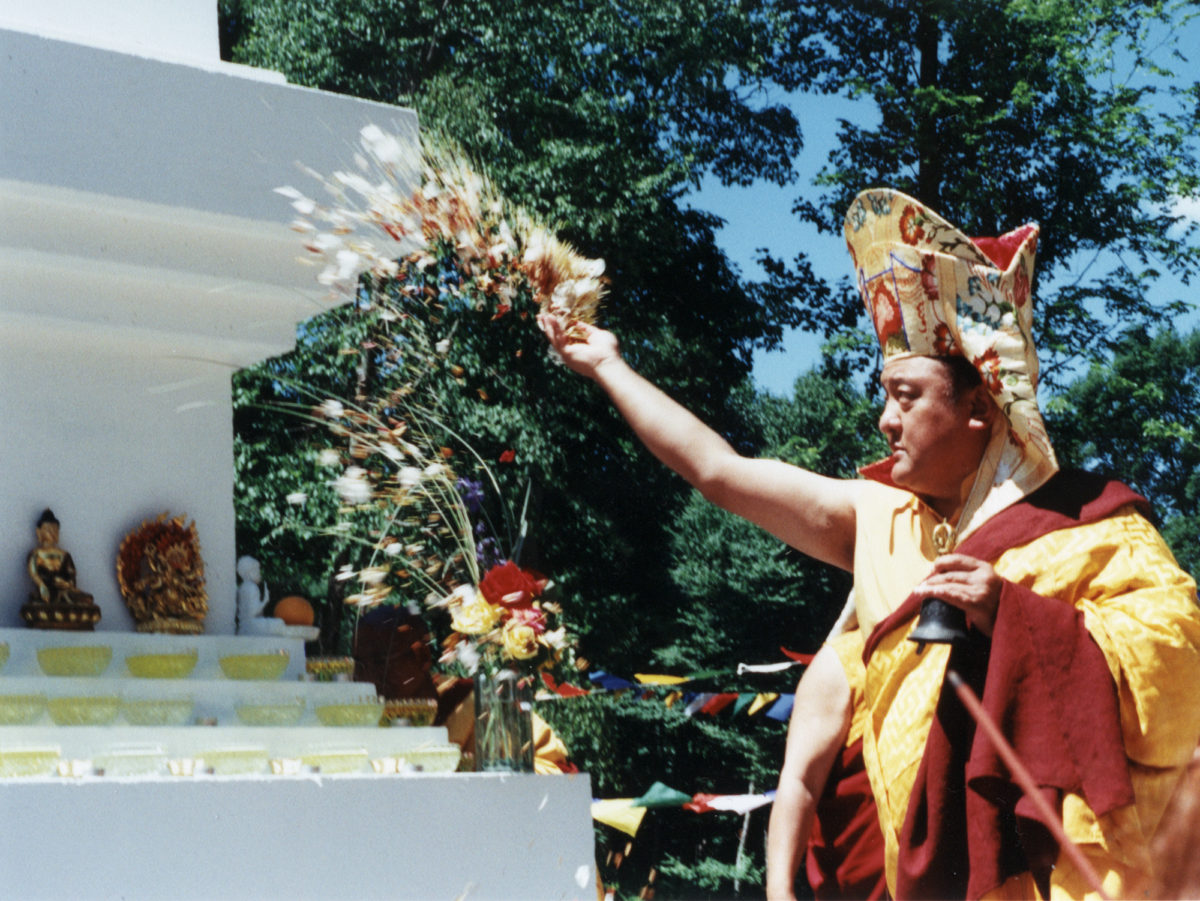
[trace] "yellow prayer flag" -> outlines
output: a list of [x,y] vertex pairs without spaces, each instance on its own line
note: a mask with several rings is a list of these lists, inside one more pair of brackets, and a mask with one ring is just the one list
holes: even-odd
[[779,698],[779,694],[771,692],[757,694],[747,711],[747,715],[753,715]]
[[631,836],[635,836],[648,807],[632,807],[633,798],[594,800],[591,809],[593,819],[615,828]]
[[688,678],[684,677],[660,674],[649,674],[635,673],[634,678],[640,683],[645,684],[676,685],[688,682]]

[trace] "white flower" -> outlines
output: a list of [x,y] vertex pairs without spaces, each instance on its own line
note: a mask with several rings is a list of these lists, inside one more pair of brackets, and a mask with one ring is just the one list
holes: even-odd
[[307,500],[308,496],[306,492],[300,491],[288,493],[285,499],[289,505],[299,506],[304,504]]
[[444,355],[450,350],[450,340],[447,338],[443,338],[436,343],[435,348],[436,352],[440,355]]
[[351,466],[333,483],[335,489],[345,502],[352,504],[364,504],[370,501],[373,491],[365,470],[356,466]]
[[389,571],[387,567],[369,567],[359,572],[358,577],[360,582],[366,585],[376,585],[382,583],[387,576]]
[[360,175],[342,171],[335,171],[333,174],[333,180],[364,196],[370,196],[373,192],[374,186]]
[[274,189],[274,191],[292,200],[292,206],[295,210],[303,215],[312,215],[316,209],[316,205],[315,201],[309,198],[291,186],[286,186]]
[[400,269],[399,264],[394,259],[384,259],[375,263],[372,269],[373,274],[381,278],[395,278],[399,275]]
[[357,572],[348,564],[342,566],[336,574],[335,576],[335,580],[340,581],[345,581],[357,577]]
[[474,674],[478,668],[480,663],[480,654],[474,643],[467,641],[460,641],[455,645],[454,652],[454,657],[466,670],[470,674]]
[[338,267],[337,271],[339,280],[346,280],[354,277],[357,273],[361,257],[359,253],[349,249],[343,249],[338,251],[336,256]]
[[399,482],[403,488],[410,489],[417,485],[421,479],[421,471],[415,467],[407,466],[400,469],[398,476]]
[[344,241],[338,236],[326,232],[322,232],[315,235],[311,243],[311,247],[317,252],[324,254],[329,254],[335,252],[344,245]]
[[399,462],[402,458],[400,450],[393,445],[388,443],[384,443],[379,448],[380,452],[390,460],[394,462]]
[[592,279],[597,279],[604,274],[605,268],[605,263],[603,259],[582,259],[577,262],[576,269],[578,275]]
[[392,557],[398,556],[402,550],[402,544],[398,541],[393,541],[384,548],[385,555]]
[[333,399],[327,399],[321,404],[320,409],[321,413],[327,418],[332,419],[337,419],[345,416],[345,410],[344,406],[340,401]]
[[542,642],[552,649],[559,650],[564,650],[567,646],[567,640],[565,627],[561,627],[557,629],[546,631],[541,637]]
[[434,603],[433,606],[440,607],[451,607],[475,601],[477,596],[477,589],[472,585],[468,584],[464,584],[453,590],[450,594]]
[[530,236],[523,258],[524,264],[533,264],[538,262],[546,255],[546,238],[545,233],[539,230]]
[[372,124],[363,128],[360,133],[361,143],[368,152],[382,163],[392,166],[398,166],[404,163],[407,157],[404,147],[396,137],[385,133],[377,126]]
[[340,465],[341,461],[340,453],[336,450],[331,448],[327,448],[320,451],[318,455],[318,463],[323,466],[331,467]]

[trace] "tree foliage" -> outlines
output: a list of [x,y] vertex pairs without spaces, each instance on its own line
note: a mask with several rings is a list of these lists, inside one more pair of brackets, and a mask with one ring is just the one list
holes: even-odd
[[[1200,182],[1195,135],[1197,87],[1177,77],[1189,48],[1178,44],[1178,29],[1195,4],[1108,0],[1093,2],[974,2],[854,0],[805,6],[806,33],[798,33],[792,45],[803,65],[818,54],[820,74],[810,89],[855,98],[868,109],[860,119],[840,121],[838,141],[818,179],[825,193],[796,201],[798,215],[828,231],[840,234],[842,214],[860,189],[883,183],[911,193],[970,234],[995,235],[1032,220],[1041,224],[1037,325],[1045,380],[1061,385],[1069,376],[1068,362],[1103,357],[1114,337],[1105,320],[1136,326],[1181,312],[1178,299],[1158,300],[1150,291],[1164,270],[1188,283],[1200,263],[1194,227],[1180,216],[1177,199],[1194,195]],[[861,321],[861,303],[852,291],[812,291],[804,258],[791,269],[778,260],[769,260],[773,289],[783,294],[809,291],[807,324],[829,334]]]
[[1131,332],[1122,339],[1111,362],[1096,364],[1048,405],[1049,423],[1056,448],[1063,463],[1099,471],[1125,481],[1153,502],[1165,537],[1182,566],[1196,576],[1200,571],[1200,329],[1183,336],[1168,328],[1150,335],[1144,331]]
[[[687,193],[708,172],[729,183],[787,182],[802,139],[793,113],[764,99],[767,87],[816,90],[871,100],[878,122],[845,121],[816,196],[797,201],[799,216],[834,231],[853,193],[882,182],[913,192],[971,233],[995,233],[1032,218],[1041,222],[1039,331],[1052,387],[1069,381],[1060,364],[1082,354],[1102,358],[1113,342],[1096,318],[1110,314],[1133,326],[1174,308],[1153,305],[1145,291],[1161,267],[1187,281],[1198,265],[1191,232],[1174,229],[1173,199],[1197,190],[1193,111],[1168,105],[1195,87],[1172,83],[1170,40],[1150,49],[1154,34],[1179,18],[1179,6],[1118,0],[1088,2],[873,0],[801,5],[767,2],[432,3],[427,0],[221,0],[225,57],[281,71],[293,82],[417,108],[424,126],[445,130],[481,162],[509,198],[559,229],[587,255],[606,258],[612,283],[605,316],[632,364],[727,436],[743,453],[772,455],[836,476],[880,455],[873,407],[851,378],[865,347],[848,330],[862,319],[858,298],[820,283],[808,259],[767,260],[768,283],[747,286],[714,243],[715,218],[688,208]],[[509,493],[528,498],[529,531],[521,563],[549,572],[563,587],[568,616],[592,665],[626,676],[647,669],[713,672],[691,688],[790,692],[796,673],[741,682],[729,674],[733,662],[778,660],[779,645],[810,651],[824,634],[846,593],[845,577],[796,556],[753,527],[713,510],[643,451],[600,393],[551,363],[531,322],[458,308],[443,323],[455,342],[439,375],[446,414],[489,463],[514,452],[499,472]],[[321,596],[346,544],[317,534],[338,512],[317,452],[328,440],[304,419],[270,413],[281,405],[355,398],[370,378],[371,321],[346,308],[305,326],[295,352],[236,378],[239,548],[262,555],[268,582]],[[1114,469],[1169,509],[1166,533],[1195,571],[1195,508],[1195,335],[1177,344],[1160,335],[1153,360],[1133,338],[1117,340],[1118,355],[1068,391],[1052,418],[1064,461]],[[771,787],[781,759],[784,725],[759,719],[689,717],[660,701],[599,694],[542,707],[602,796],[637,796],[658,778],[686,791],[735,793]],[[730,897],[736,880],[745,894],[758,895],[764,818],[758,814],[738,870],[738,820],[656,810],[625,867],[604,873],[630,897],[659,866],[658,897]],[[839,352],[784,400],[747,387],[751,355],[797,324],[835,337]],[[284,498],[301,487],[309,491],[304,530]],[[598,826],[604,845],[625,842]]]

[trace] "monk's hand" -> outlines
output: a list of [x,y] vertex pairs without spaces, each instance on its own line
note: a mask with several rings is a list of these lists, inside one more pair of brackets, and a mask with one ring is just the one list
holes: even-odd
[[976,558],[960,554],[946,554],[936,559],[928,576],[912,592],[922,599],[935,597],[963,610],[969,624],[985,635],[990,636],[994,627],[1003,581],[990,564]]
[[620,359],[618,340],[612,333],[585,323],[576,321],[565,323],[557,316],[543,312],[537,316],[538,325],[549,341],[551,346],[569,369],[581,375],[594,379],[599,368],[607,362]]

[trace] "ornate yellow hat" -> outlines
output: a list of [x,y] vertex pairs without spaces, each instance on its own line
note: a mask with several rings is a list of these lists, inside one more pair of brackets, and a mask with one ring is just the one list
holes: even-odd
[[1008,423],[1007,435],[996,441],[985,461],[999,494],[987,502],[988,514],[1039,487],[1058,467],[1036,399],[1038,364],[1033,336],[1031,286],[1039,227],[1029,223],[1000,237],[972,239],[911,197],[890,189],[874,189],[860,193],[845,216],[844,233],[854,266],[859,289],[877,333],[885,362],[905,356],[963,356],[973,364]]

